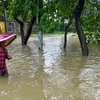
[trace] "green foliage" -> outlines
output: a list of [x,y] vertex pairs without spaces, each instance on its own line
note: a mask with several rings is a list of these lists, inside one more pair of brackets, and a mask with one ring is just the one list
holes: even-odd
[[96,32],[90,32],[92,33],[86,32],[85,35],[86,33],[87,43],[96,43],[100,42],[100,33],[98,32],[94,33]]
[[28,22],[31,17],[36,15],[37,11],[37,4],[36,0],[12,0],[12,2],[10,2],[10,4],[8,8],[8,15],[9,19],[14,19],[15,17],[18,18],[22,19],[24,22]]
[[1,16],[5,15],[3,13],[4,5],[3,7],[2,2],[0,2],[0,16]]
[[[85,30],[93,32],[100,29],[99,28],[98,26],[100,26],[100,21],[99,23],[100,17],[99,18],[100,14],[100,10],[99,12],[98,9],[96,7],[92,6],[89,4],[87,4],[86,9],[85,7],[84,12],[82,18],[82,25],[83,25]],[[90,8],[87,8],[88,7]]]
[[[39,27],[43,28],[43,29],[46,33],[51,33],[55,31],[62,31],[64,29],[64,26],[61,21],[53,18],[52,18],[52,16],[51,17],[46,13],[43,14],[43,16],[41,17],[41,21],[40,21]],[[63,26],[61,27],[61,26]],[[63,28],[62,28],[63,27]]]
[[100,25],[100,19],[99,15],[100,17],[100,12],[98,8],[98,7],[100,4],[100,2],[96,0],[94,2],[93,0],[90,2],[91,1],[87,2],[86,2],[82,17],[82,22],[83,28],[87,38],[87,42],[90,43],[95,43],[100,42],[100,27],[99,29]]
[[[69,20],[75,8],[78,1],[79,0],[70,0],[72,1],[68,0],[47,0],[47,2],[45,2],[44,7],[44,12],[45,13],[46,13],[48,17],[46,19],[44,16],[46,15],[44,14],[43,15],[41,19],[41,21],[40,26],[47,32],[51,31],[53,32],[54,30],[58,30],[62,31],[63,29],[63,32],[65,28],[65,24],[64,23],[66,19]],[[73,30],[72,31],[75,29],[73,28],[72,28]],[[75,27],[75,24],[74,25]],[[71,31],[71,28],[70,29]]]
[[45,13],[44,15],[43,13],[43,15],[40,22],[40,27],[44,29],[45,32],[53,32],[55,29],[54,30],[55,26],[55,25],[51,19],[49,19],[49,15]]
[[75,9],[76,5],[78,0],[60,0],[59,8],[59,12],[61,15],[62,16],[66,19],[70,19],[69,18]]

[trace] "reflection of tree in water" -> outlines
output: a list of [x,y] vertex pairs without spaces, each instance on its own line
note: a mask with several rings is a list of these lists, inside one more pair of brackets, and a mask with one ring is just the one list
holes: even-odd
[[[79,58],[80,57],[76,58],[74,56],[77,56],[75,55],[77,54],[73,55],[74,53],[70,56],[67,57],[64,52],[65,51],[61,50],[61,46],[60,48],[61,43],[59,41],[58,43],[56,38],[55,42],[53,39],[53,41],[49,39],[49,40],[53,42],[49,42],[48,40],[49,45],[48,48],[45,49],[46,45],[46,43],[44,48],[46,53],[42,56],[44,56],[44,73],[46,74],[44,80],[43,78],[44,89],[44,91],[43,89],[45,95],[48,99],[49,100],[64,100],[69,99],[74,100],[80,95],[77,93],[77,89],[74,88],[76,88],[74,84],[76,83],[74,82],[73,84],[73,78],[75,78],[77,66],[77,62],[79,65]],[[75,58],[71,58],[73,57],[74,57]],[[57,42],[57,44],[55,43]],[[58,44],[60,44],[59,46]],[[52,46],[53,44],[53,48]]]
[[68,39],[67,44],[67,49],[66,47],[67,53],[73,54],[71,53],[77,53],[77,56],[80,52],[81,53],[80,45],[78,37],[75,33],[75,35],[73,34],[68,34],[68,35],[67,39],[68,37],[67,41]]
[[64,88],[64,85],[61,84],[64,84],[66,81],[66,76],[63,75],[63,71],[65,70],[63,70],[59,67],[60,61],[60,56],[61,56],[63,51],[62,50],[61,46],[62,42],[61,41],[61,37],[59,38],[60,37],[56,38],[57,37],[53,38],[50,37],[45,43],[44,50],[44,55],[43,53],[44,59],[44,69],[43,69],[45,74],[45,78],[43,78],[43,89],[45,96],[46,98],[47,96],[47,100],[60,100],[58,99],[62,100],[61,99],[63,95],[62,90],[64,90],[65,86]]
[[80,61],[78,57],[78,61],[77,62],[75,58],[74,58],[66,60],[66,63],[65,61],[65,57],[63,56],[59,56],[62,57],[58,59],[60,59],[63,61],[59,61],[61,62],[57,64],[59,65],[54,65],[54,67],[52,73],[48,73],[48,74],[44,80],[44,92],[47,97],[51,100],[67,100],[65,99],[71,100],[75,100],[79,99],[81,100],[81,95],[83,94],[80,94],[80,91],[77,86],[79,86],[78,77],[78,76],[80,73],[81,68],[83,68],[85,64],[85,60],[83,64],[83,59],[81,59],[82,63],[81,62],[81,66],[79,66],[79,63],[76,63]]
[[[96,57],[94,55],[94,58],[88,57],[88,61],[85,67],[82,68],[84,69],[81,69],[78,79],[80,83],[79,86],[80,91],[82,95],[81,97],[85,99],[86,100],[86,99],[91,100],[99,100],[100,98],[100,84],[97,83],[100,83],[99,77],[97,76],[100,76],[99,72],[100,74],[100,67],[99,69],[98,64],[100,61],[98,63],[98,59],[95,64],[94,62]],[[82,65],[84,63],[83,61]],[[91,61],[91,65],[90,63]]]

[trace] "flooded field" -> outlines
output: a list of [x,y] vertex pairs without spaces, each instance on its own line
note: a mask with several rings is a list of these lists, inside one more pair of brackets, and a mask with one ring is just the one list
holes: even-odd
[[68,42],[66,50],[63,49],[63,35],[59,35],[57,36],[45,36],[44,38],[43,45],[43,49],[42,51],[38,49],[38,42],[37,37],[31,37],[28,42],[28,45],[24,46],[22,46],[20,41],[20,37],[19,37],[9,46],[7,48],[10,54],[12,55],[13,59],[9,61],[7,61],[7,65],[9,73],[9,77],[1,77],[0,75],[0,100],[100,100],[100,48],[100,44],[95,44],[89,45],[89,56],[87,57],[82,57],[80,45],[77,36],[68,35]]

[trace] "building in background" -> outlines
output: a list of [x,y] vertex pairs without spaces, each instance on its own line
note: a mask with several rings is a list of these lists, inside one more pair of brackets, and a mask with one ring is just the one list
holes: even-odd
[[5,23],[4,18],[3,16],[0,16],[0,34],[3,33],[7,32],[6,31]]
[[7,21],[7,32],[10,33],[16,33],[15,26],[15,22],[13,21]]

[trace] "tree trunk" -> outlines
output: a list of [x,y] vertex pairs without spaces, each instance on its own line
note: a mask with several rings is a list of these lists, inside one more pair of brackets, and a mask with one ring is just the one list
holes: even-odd
[[[43,8],[43,0],[39,0],[39,9],[44,9]],[[42,10],[40,10],[38,15],[39,22],[38,20],[39,23],[42,15],[42,12],[40,12]]]
[[67,33],[68,29],[72,22],[73,17],[73,13],[66,27],[65,28],[64,41],[64,50],[66,48],[67,42]]
[[14,19],[19,23],[20,27],[21,37],[21,43],[23,46],[24,42],[24,23],[22,21],[17,18]]
[[74,13],[75,15],[75,20],[76,28],[80,42],[82,51],[82,55],[84,56],[88,56],[89,52],[88,54],[88,49],[86,41],[86,38],[83,31],[81,26],[81,22],[80,18],[83,8],[85,1],[86,0],[79,0],[78,5],[77,5]]
[[19,23],[20,27],[21,37],[21,43],[22,45],[26,45],[28,40],[30,36],[32,31],[32,27],[34,23],[36,20],[36,16],[34,16],[31,20],[28,27],[27,34],[25,36],[24,29],[24,23],[20,20],[17,18],[14,19]]
[[28,26],[27,34],[25,35],[24,40],[24,45],[26,45],[28,40],[30,36],[32,31],[32,27],[34,23],[36,20],[36,16],[34,16],[31,20]]

